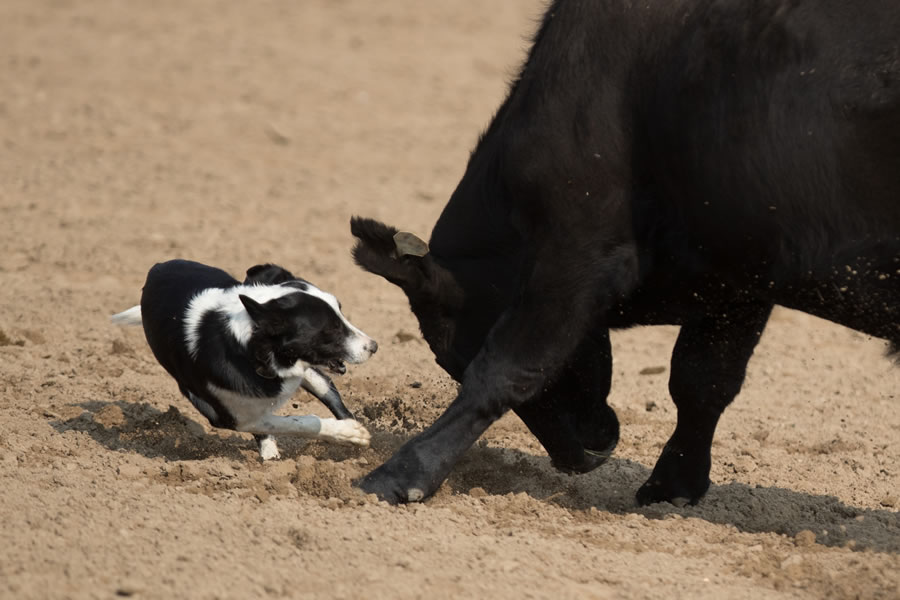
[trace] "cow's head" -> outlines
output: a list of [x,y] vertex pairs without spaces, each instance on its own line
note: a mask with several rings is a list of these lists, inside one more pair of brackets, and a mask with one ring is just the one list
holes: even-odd
[[408,297],[411,309],[417,318],[424,338],[435,355],[437,363],[456,380],[461,380],[463,372],[482,346],[488,332],[502,311],[502,302],[488,272],[464,262],[443,261],[430,253],[427,244],[413,235],[371,219],[355,217],[351,221],[351,232],[359,240],[353,250],[353,256],[357,264],[367,271],[381,276],[402,289]]

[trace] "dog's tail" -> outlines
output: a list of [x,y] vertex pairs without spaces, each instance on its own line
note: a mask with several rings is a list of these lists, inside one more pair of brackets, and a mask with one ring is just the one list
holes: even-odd
[[110,319],[114,324],[124,326],[137,326],[142,324],[141,306],[137,305],[125,311],[111,316]]

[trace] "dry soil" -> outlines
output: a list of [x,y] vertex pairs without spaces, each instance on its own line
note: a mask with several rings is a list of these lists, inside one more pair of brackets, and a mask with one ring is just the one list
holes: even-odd
[[[439,414],[454,397],[455,385],[434,363],[400,290],[352,265],[348,220],[354,213],[380,218],[425,237],[464,169],[469,150],[501,101],[542,8],[535,0],[326,0],[233,2],[226,0],[6,0],[0,4],[0,523],[0,598],[516,598],[897,598],[900,584],[900,414],[895,396],[900,374],[884,357],[884,343],[802,314],[777,310],[750,365],[746,387],[718,426],[709,496],[697,507],[636,507],[633,499],[675,423],[665,381],[675,328],[642,328],[614,334],[615,377],[610,401],[622,419],[622,440],[613,459],[593,473],[575,477],[556,473],[542,449],[513,415],[500,420],[467,455],[435,497],[422,505],[392,507],[359,495],[351,484]],[[351,320],[382,343],[378,354],[337,381],[346,401],[375,436],[366,450],[281,439],[284,460],[261,464],[250,436],[211,429],[152,358],[139,329],[113,328],[107,316],[137,303],[146,270],[156,261],[179,256],[218,265],[238,275],[255,263],[275,261],[339,296]],[[309,396],[298,396],[290,412],[326,414]]]

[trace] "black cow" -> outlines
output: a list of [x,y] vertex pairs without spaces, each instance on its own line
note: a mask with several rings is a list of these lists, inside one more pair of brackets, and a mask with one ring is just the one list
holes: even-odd
[[403,288],[438,363],[462,384],[458,396],[438,420],[360,482],[361,488],[392,502],[417,501],[434,493],[461,455],[505,410],[513,409],[545,447],[557,468],[577,473],[595,468],[609,456],[618,439],[618,421],[606,402],[611,376],[610,328],[662,324],[682,326],[672,356],[669,390],[678,410],[677,424],[651,475],[637,493],[638,502],[696,503],[709,488],[710,447],[718,418],[742,387],[746,366],[775,304],[803,310],[898,345],[900,338],[900,5],[894,0],[675,0],[640,2],[556,0],[550,5],[517,80],[470,158],[466,172],[434,228],[429,249],[416,250],[393,228],[365,218],[352,220],[357,264]]

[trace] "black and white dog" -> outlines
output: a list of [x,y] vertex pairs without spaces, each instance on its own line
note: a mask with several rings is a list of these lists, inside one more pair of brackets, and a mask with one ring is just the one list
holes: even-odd
[[[181,393],[216,427],[255,434],[262,460],[281,457],[273,436],[284,434],[368,446],[370,435],[344,405],[335,386],[320,368],[339,374],[345,373],[344,363],[363,363],[377,350],[377,342],[352,325],[343,315],[337,298],[271,263],[250,268],[243,284],[219,269],[188,260],[170,260],[150,268],[139,305],[111,317],[115,324],[142,325],[153,355],[178,384]],[[272,414],[291,398],[300,386],[322,401],[337,419],[313,416],[277,416]]]

